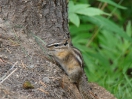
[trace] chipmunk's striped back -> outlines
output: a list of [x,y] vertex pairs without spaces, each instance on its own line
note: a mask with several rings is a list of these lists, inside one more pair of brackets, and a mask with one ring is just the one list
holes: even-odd
[[68,40],[63,41],[65,42],[56,43],[48,44],[47,47],[49,50],[50,51],[52,52],[52,55],[55,59],[61,66],[64,70],[65,72],[69,77],[73,83],[79,83],[79,81],[81,77],[83,71],[82,66],[83,63],[81,53],[79,50],[72,46],[71,42],[68,42]]

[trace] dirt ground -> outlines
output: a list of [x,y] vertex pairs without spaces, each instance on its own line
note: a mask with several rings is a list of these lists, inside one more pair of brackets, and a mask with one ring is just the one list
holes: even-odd
[[[26,34],[24,34],[22,30],[21,30],[17,32],[11,27],[9,22],[0,19],[0,99],[51,99],[56,97],[56,99],[60,98],[64,99],[63,96],[68,97],[69,97],[67,93],[66,95],[60,86],[60,79],[61,75],[59,75],[60,70],[57,70],[56,66],[46,59],[44,53],[36,43],[34,39],[35,38],[28,38]],[[31,83],[31,86],[35,87],[34,88],[30,88],[30,87],[26,89],[22,85],[27,81]],[[52,75],[56,75],[53,78]]]

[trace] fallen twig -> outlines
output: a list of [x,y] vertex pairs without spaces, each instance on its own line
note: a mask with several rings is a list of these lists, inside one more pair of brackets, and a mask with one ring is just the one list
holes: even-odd
[[38,90],[46,94],[50,94],[48,92],[40,88],[38,88]]
[[[4,79],[0,82],[1,85],[7,79],[17,70],[17,68],[14,69],[9,75],[7,75],[6,78],[4,74],[4,77],[1,78],[4,78]],[[10,70],[12,70],[18,62],[15,62],[14,64]],[[4,77],[5,77],[5,78]]]

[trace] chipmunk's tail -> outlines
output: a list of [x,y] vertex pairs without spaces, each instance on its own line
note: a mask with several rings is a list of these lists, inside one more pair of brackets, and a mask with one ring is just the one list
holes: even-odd
[[97,99],[99,98],[95,96],[90,87],[88,83],[88,80],[84,72],[81,79],[81,81],[79,83],[79,89],[81,96],[82,94],[82,99]]

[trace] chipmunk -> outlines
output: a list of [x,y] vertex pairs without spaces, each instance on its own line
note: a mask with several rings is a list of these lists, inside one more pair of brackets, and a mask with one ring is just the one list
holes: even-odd
[[81,52],[72,45],[69,39],[58,43],[47,44],[46,46],[48,49],[50,53],[48,54],[50,55],[54,58],[56,62],[60,64],[60,65],[63,69],[70,79],[70,81],[76,85],[80,93],[81,93],[82,99],[87,99],[85,98],[92,99],[99,99],[97,95],[95,94],[91,88],[92,87],[88,85],[87,78],[84,72],[83,71],[83,64]]
[[81,54],[79,50],[72,46],[71,42],[69,41],[71,40],[64,40],[64,41],[57,43],[47,44],[46,47],[47,47],[49,51],[51,56],[55,59],[55,62],[56,60],[58,64],[59,63],[63,69],[70,79],[71,82],[77,85],[77,88],[79,83],[79,82],[83,72],[83,68],[82,67],[83,63]]

